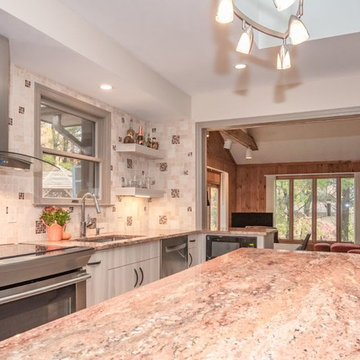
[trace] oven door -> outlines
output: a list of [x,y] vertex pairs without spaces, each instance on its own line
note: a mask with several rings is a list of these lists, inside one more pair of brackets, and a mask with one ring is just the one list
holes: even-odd
[[90,276],[83,270],[52,277],[14,286],[10,286],[0,289],[0,341],[19,333],[26,331],[84,308],[86,304],[86,281]]

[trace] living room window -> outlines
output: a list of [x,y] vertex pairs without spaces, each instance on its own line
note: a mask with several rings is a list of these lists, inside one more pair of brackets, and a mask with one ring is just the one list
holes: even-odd
[[277,177],[275,184],[275,224],[279,232],[279,239],[294,241],[303,239],[307,232],[312,232],[312,241],[354,242],[355,224],[355,194],[354,177],[351,175],[331,175],[320,176],[305,176]]
[[109,143],[110,135],[110,114],[103,110],[39,85],[36,85],[35,114],[35,152],[37,156],[55,165],[58,169],[44,164],[35,179],[35,203],[42,204],[76,204],[86,192],[94,193],[100,200],[102,204],[110,203],[110,147],[105,145]]

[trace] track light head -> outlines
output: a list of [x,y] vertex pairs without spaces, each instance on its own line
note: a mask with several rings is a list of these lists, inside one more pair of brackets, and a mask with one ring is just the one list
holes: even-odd
[[253,30],[251,26],[247,26],[246,30],[241,34],[238,44],[236,48],[236,51],[244,54],[248,54],[252,51],[251,50],[253,43]]
[[296,15],[291,15],[289,21],[289,37],[291,38],[291,42],[293,45],[297,45],[309,39],[309,34],[305,26],[299,17],[295,16]]
[[291,68],[291,63],[290,54],[285,42],[284,43],[281,47],[279,52],[277,56],[277,69],[279,70],[283,70]]

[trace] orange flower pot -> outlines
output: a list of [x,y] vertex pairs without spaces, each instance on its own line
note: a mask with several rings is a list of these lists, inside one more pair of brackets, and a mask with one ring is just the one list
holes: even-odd
[[62,240],[64,226],[61,226],[55,222],[54,224],[50,225],[51,226],[46,225],[48,237],[48,241],[58,241]]

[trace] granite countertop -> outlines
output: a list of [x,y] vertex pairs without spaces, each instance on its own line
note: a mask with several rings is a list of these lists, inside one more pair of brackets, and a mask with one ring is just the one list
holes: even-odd
[[[75,246],[90,246],[95,248],[95,250],[103,250],[122,246],[133,245],[147,242],[160,240],[166,238],[185,235],[209,234],[230,235],[266,236],[276,231],[272,229],[258,227],[260,228],[240,229],[233,228],[228,231],[191,230],[147,230],[145,234],[135,234],[111,232],[98,235],[89,235],[83,238],[77,237],[70,240],[64,240],[52,243],[56,245]],[[106,242],[97,242],[94,240],[99,240],[109,238],[118,238],[122,238],[122,239]],[[49,243],[45,240],[41,242],[37,241],[35,243]]]
[[243,248],[114,298],[105,302],[0,342],[0,354],[3,359],[132,359],[229,359],[277,360],[292,359],[300,360],[360,359],[360,299],[360,255],[353,254],[283,251]]

